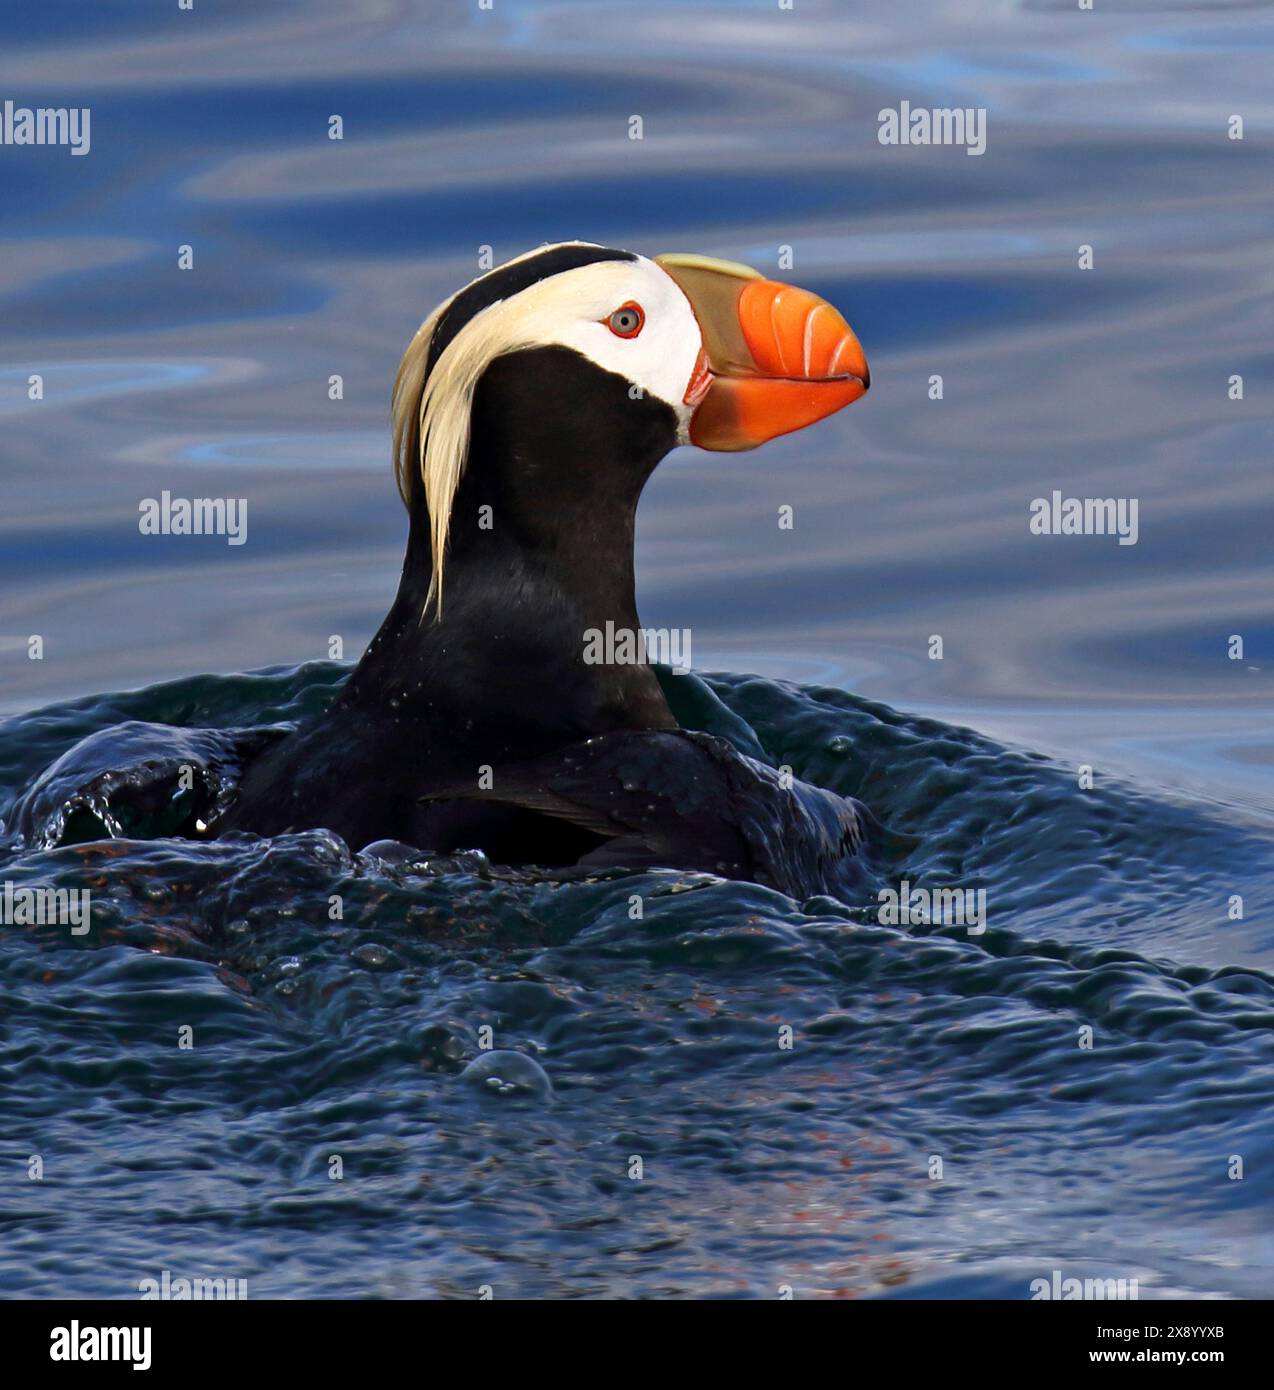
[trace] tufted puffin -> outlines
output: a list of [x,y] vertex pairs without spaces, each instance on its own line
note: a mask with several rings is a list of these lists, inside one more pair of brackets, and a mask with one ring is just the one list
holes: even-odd
[[695,869],[760,882],[800,897],[844,886],[863,837],[866,813],[855,802],[781,775],[712,736],[681,730],[648,663],[598,664],[586,659],[587,632],[640,632],[634,592],[634,525],[639,496],[656,465],[678,444],[741,451],[814,423],[858,399],[870,384],[863,349],[838,310],[807,291],[771,281],[744,265],[692,255],[645,256],[577,241],[541,247],[488,272],[446,300],[419,328],[402,359],[393,391],[394,463],[410,529],[400,585],[391,609],[333,707],[272,744],[247,767],[232,805],[205,833],[272,833],[326,827],[356,848],[391,839],[435,853],[477,848],[504,865]]

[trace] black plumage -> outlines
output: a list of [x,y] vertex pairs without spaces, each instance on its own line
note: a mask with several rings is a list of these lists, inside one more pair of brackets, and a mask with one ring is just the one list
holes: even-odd
[[[473,394],[467,462],[454,497],[446,559],[446,599],[440,611],[429,602],[432,567],[429,518],[419,486],[408,493],[411,530],[396,602],[334,707],[271,746],[248,767],[234,805],[208,829],[211,834],[329,828],[356,848],[381,840],[399,840],[436,854],[476,847],[498,863],[688,868],[766,883],[797,896],[841,889],[851,880],[863,833],[858,807],[833,793],[783,779],[716,738],[680,731],[649,665],[588,665],[581,636],[590,629],[640,630],[634,593],[633,548],[637,499],[652,470],[679,440],[675,408],[568,347],[547,345],[506,352],[489,363]],[[448,312],[472,316],[491,300],[471,290],[459,295]],[[533,258],[500,271],[527,279],[536,269]],[[443,313],[435,332],[457,332]],[[558,248],[578,258],[590,249]]]

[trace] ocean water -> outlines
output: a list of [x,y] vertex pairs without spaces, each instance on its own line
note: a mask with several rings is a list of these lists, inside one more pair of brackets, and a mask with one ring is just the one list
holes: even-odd
[[[251,1296],[780,1296],[1028,1296],[1032,1278],[1067,1275],[1137,1279],[1141,1297],[1274,1294],[1274,723],[1271,719],[1274,103],[1270,4],[899,1],[885,10],[821,3],[410,3],[202,4],[48,3],[5,14],[0,101],[91,108],[91,149],[0,146],[0,881],[91,890],[94,928],[0,926],[1,1291],[128,1298],[159,1273],[247,1279]],[[794,901],[758,887],[663,871],[565,884],[483,862],[360,854],[324,832],[207,844],[114,835],[83,812],[54,835],[63,791],[44,772],[93,733],[99,774],[128,762],[128,720],[192,730],[293,720],[329,701],[393,597],[405,526],[388,467],[387,392],[401,350],[427,311],[494,257],[574,236],[636,248],[725,255],[820,292],[842,308],[870,355],[872,393],[837,418],[743,457],[678,450],[651,480],[639,517],[638,576],[643,620],[693,633],[695,677],[667,680],[682,721],[864,801],[898,838],[861,901]],[[138,504],[161,493],[247,499],[248,538],[141,536]],[[877,112],[902,103],[985,109],[986,150],[880,144]],[[1137,499],[1138,539],[1031,534],[1030,505],[1053,494]],[[880,922],[878,894],[901,883],[985,890],[987,927]]]

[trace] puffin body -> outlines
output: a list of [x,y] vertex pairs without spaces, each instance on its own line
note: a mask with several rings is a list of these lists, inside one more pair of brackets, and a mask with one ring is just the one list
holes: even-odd
[[592,664],[587,633],[639,630],[632,563],[636,509],[643,486],[661,459],[680,443],[738,451],[811,423],[856,400],[869,384],[863,350],[837,311],[813,294],[765,280],[747,267],[690,256],[647,257],[584,243],[562,243],[514,260],[471,283],[428,317],[409,346],[394,386],[395,467],[410,521],[407,551],[396,601],[333,708],[278,740],[249,764],[230,809],[206,828],[207,835],[328,828],[356,847],[394,839],[437,853],[476,848],[503,865],[685,867],[763,882],[798,895],[836,889],[862,838],[857,807],[837,795],[783,779],[714,738],[680,731],[649,664]]

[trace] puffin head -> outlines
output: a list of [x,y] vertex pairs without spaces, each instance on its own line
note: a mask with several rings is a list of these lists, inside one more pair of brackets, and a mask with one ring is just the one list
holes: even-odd
[[573,536],[623,543],[613,526],[627,522],[631,570],[631,521],[642,486],[659,461],[678,443],[738,452],[811,424],[857,400],[869,387],[869,373],[862,347],[838,310],[810,292],[770,280],[745,265],[693,255],[642,255],[580,242],[547,245],[487,272],[447,300],[422,324],[405,353],[394,387],[394,455],[399,490],[430,556],[429,596],[441,614],[443,575],[450,560],[479,546],[481,534],[514,533],[522,550],[542,550],[560,564]]

